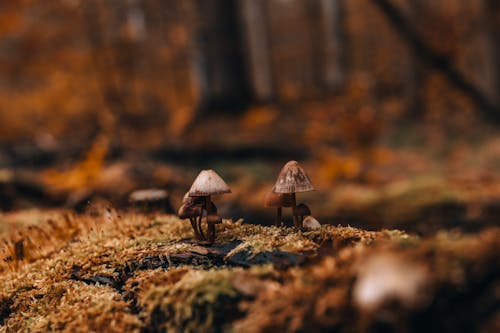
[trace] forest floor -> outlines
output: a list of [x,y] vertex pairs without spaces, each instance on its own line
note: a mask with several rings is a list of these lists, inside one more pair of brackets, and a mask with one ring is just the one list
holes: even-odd
[[280,228],[247,224],[242,221],[225,221],[217,227],[217,241],[208,247],[193,240],[190,224],[171,215],[146,215],[106,209],[96,216],[80,215],[60,210],[29,210],[0,215],[1,237],[6,240],[1,246],[0,279],[0,332],[164,332],[304,332],[333,330],[344,332],[383,331],[456,331],[497,332],[499,327],[498,294],[500,250],[500,228],[491,225],[476,233],[445,231],[422,237],[396,230],[366,231],[352,227],[325,225],[312,231],[297,231],[289,227]]
[[[19,144],[0,151],[0,332],[164,332],[306,332],[319,331],[364,332],[373,331],[500,332],[499,288],[500,276],[500,135],[489,128],[478,134],[457,135],[457,129],[444,129],[443,121],[410,127],[392,126],[390,130],[380,130],[378,120],[359,122],[370,117],[351,118],[349,111],[335,124],[324,118],[327,112],[307,112],[308,123],[293,116],[264,108],[250,111],[235,119],[211,117],[187,129],[193,133],[182,147],[172,143],[153,149],[138,147],[124,150],[101,138],[76,151]],[[224,222],[217,226],[217,242],[209,246],[195,242],[189,222],[180,220],[173,214],[199,171],[208,168],[216,170],[232,188],[232,194],[214,198]],[[288,209],[285,213],[286,228],[273,227],[275,209],[263,208],[263,201],[283,164],[290,159],[299,159],[318,191],[298,194],[298,201],[307,203],[322,225],[321,229],[297,231],[292,228]],[[143,213],[130,207],[129,194],[138,188],[165,188],[169,195],[163,211]]]

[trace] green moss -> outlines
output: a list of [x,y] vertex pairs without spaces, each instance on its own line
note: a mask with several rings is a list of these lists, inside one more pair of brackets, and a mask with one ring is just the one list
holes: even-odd
[[237,304],[243,297],[231,283],[231,279],[239,269],[223,269],[207,271],[192,270],[183,276],[179,281],[172,285],[153,287],[140,303],[146,309],[143,315],[146,319],[145,331],[152,332],[221,332],[224,326],[241,316]]

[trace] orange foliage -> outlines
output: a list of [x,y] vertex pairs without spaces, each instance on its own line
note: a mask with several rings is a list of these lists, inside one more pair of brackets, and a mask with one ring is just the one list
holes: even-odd
[[269,125],[278,117],[279,113],[278,109],[271,106],[263,106],[259,107],[255,107],[248,110],[244,115],[241,121],[242,128],[253,129],[258,129]]
[[53,189],[56,191],[80,190],[94,187],[102,171],[105,158],[108,152],[109,145],[108,138],[101,136],[96,139],[86,154],[84,158],[67,171],[59,171],[52,169],[47,170],[43,176],[44,181]]

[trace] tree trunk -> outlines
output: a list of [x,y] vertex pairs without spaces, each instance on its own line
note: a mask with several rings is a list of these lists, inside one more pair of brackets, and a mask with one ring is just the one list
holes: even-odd
[[346,48],[346,37],[344,23],[344,13],[343,0],[320,0],[321,18],[323,38],[322,42],[324,46],[323,74],[324,85],[328,90],[341,88],[344,83],[347,68],[345,52]]
[[486,52],[485,56],[484,67],[482,71],[481,80],[484,83],[483,88],[486,94],[492,101],[499,110],[500,108],[500,2],[497,0],[484,0],[483,7],[484,23],[485,29],[484,33],[485,47]]
[[[409,116],[414,119],[419,117],[424,108],[422,95],[421,92],[424,79],[423,79],[425,68],[416,54],[410,50],[408,53],[408,64],[406,74],[404,81],[404,96]],[[405,5],[404,9],[407,13],[407,16],[413,25],[416,26],[416,23],[422,13],[422,9],[419,0],[406,0],[404,4]]]
[[249,74],[253,96],[259,101],[266,101],[271,99],[273,95],[273,84],[271,68],[269,34],[265,11],[262,0],[240,0],[239,5],[241,15],[243,37],[245,48],[247,70]]

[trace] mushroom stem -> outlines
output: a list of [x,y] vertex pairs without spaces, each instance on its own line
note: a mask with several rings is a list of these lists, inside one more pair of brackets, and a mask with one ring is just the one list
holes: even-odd
[[278,208],[277,206],[277,211],[276,226],[279,227],[282,225],[282,208],[280,205]]
[[215,224],[211,223],[208,222],[208,216],[210,207],[212,207],[211,198],[212,197],[208,196],[206,197],[205,198],[205,206],[207,213],[207,235],[206,239],[210,244],[214,242],[215,238]]
[[215,224],[213,223],[208,223],[207,221],[208,227],[208,237],[207,241],[211,244],[215,241]]
[[202,240],[206,240],[206,238],[203,231],[202,226],[202,222],[204,206],[202,204],[201,209],[200,216],[198,218],[198,229],[200,233],[201,238]]
[[300,226],[297,215],[296,199],[296,195],[295,193],[291,193],[292,201],[292,207],[293,219],[293,223],[295,228],[300,229],[301,226]]
[[198,230],[197,227],[196,222],[196,218],[190,217],[189,219],[190,221],[195,234],[195,238],[198,239],[200,239],[200,235]]

